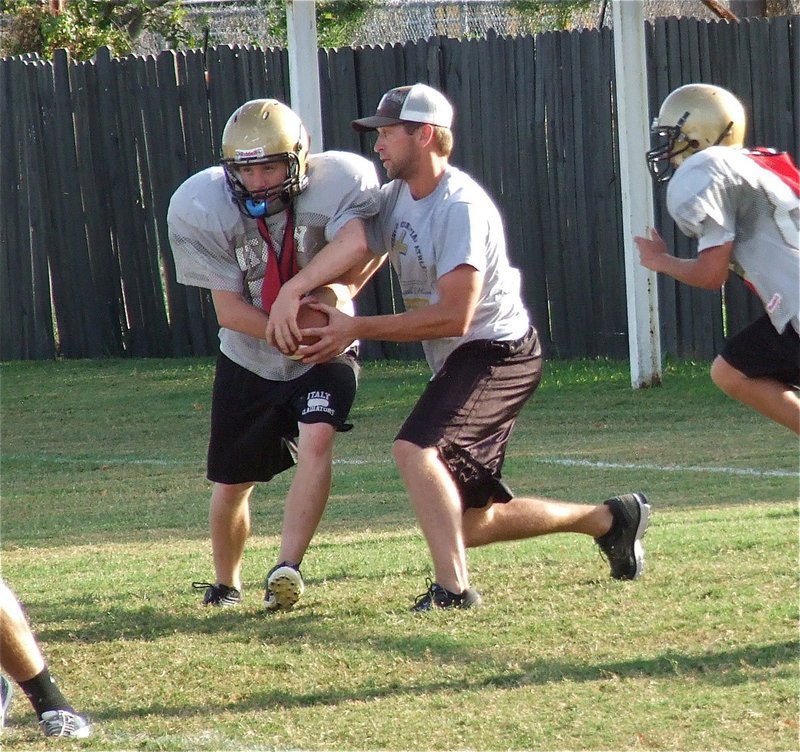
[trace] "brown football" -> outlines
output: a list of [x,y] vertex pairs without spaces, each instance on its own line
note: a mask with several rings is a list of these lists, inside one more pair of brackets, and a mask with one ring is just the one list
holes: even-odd
[[[300,329],[323,327],[328,324],[328,317],[326,313],[313,309],[309,305],[305,304],[300,306],[297,317],[297,322]],[[305,336],[300,344],[306,346],[317,342],[319,338],[314,336]]]

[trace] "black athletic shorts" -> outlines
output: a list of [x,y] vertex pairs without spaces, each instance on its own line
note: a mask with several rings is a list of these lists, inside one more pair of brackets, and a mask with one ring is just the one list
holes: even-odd
[[450,354],[442,368],[428,384],[396,437],[422,447],[436,446],[458,486],[464,508],[484,507],[491,502],[508,502],[514,495],[500,478],[508,440],[519,413],[541,381],[542,359],[541,348],[535,331],[532,327],[525,336],[515,341],[478,340],[465,343]]
[[210,481],[228,484],[265,481],[294,465],[298,423],[329,423],[339,431],[351,430],[352,426],[345,423],[355,397],[359,367],[355,357],[346,353],[333,361],[315,366],[298,378],[288,381],[267,380],[238,365],[221,353],[218,357],[212,399],[211,430],[207,461],[207,476]]
[[766,313],[737,334],[727,340],[720,355],[729,364],[751,378],[771,377],[783,383],[800,387],[800,338],[790,322],[786,327],[783,333],[779,334]]

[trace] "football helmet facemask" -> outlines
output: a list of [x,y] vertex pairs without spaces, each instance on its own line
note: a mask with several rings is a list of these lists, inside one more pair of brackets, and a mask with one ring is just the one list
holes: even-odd
[[678,88],[668,95],[662,104],[658,115],[653,121],[651,129],[656,145],[646,155],[649,171],[656,182],[663,182],[669,179],[676,168],[692,154],[714,145],[741,147],[744,141],[746,118],[743,105],[732,93],[720,87],[707,84],[688,84]]
[[[308,134],[301,120],[289,107],[274,99],[256,99],[241,105],[229,118],[222,134],[221,163],[225,171],[227,181],[236,202],[245,215],[256,218],[275,214],[289,207],[293,198],[303,192],[308,185],[307,164],[310,143]],[[240,178],[239,169],[244,166],[262,164],[271,162],[285,162],[287,166],[287,177],[281,184],[269,190],[255,193],[248,190]]]

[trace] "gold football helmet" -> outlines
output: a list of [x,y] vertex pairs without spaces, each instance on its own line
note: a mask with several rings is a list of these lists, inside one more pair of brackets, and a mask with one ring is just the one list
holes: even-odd
[[[308,134],[299,116],[284,104],[274,99],[255,99],[242,104],[229,118],[222,134],[221,163],[225,170],[228,182],[237,203],[245,214],[256,218],[277,213],[288,207],[294,197],[300,194],[308,186],[307,163],[310,143]],[[248,191],[239,178],[238,169],[245,165],[260,164],[279,161],[287,163],[287,178],[282,184],[262,194],[255,195]]]
[[668,180],[676,168],[692,154],[714,145],[741,147],[744,141],[746,118],[743,105],[732,93],[720,87],[707,84],[688,84],[678,88],[668,95],[662,104],[658,115],[652,123],[651,134],[661,142],[646,154],[649,171],[657,183]]

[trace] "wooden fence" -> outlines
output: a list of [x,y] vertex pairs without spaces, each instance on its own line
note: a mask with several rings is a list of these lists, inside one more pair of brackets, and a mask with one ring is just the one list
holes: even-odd
[[[219,47],[113,60],[103,49],[92,63],[73,62],[62,51],[51,61],[7,59],[0,61],[0,352],[2,360],[120,356],[182,356],[217,352],[217,324],[208,293],[176,284],[164,217],[171,193],[188,175],[217,161],[220,133],[230,113],[247,98],[274,97],[288,102],[288,57],[284,50]],[[358,151],[374,159],[371,137],[353,133],[349,120],[373,112],[382,93],[391,87],[421,80],[445,91],[456,107],[454,162],[475,176],[497,201],[505,217],[512,260],[523,271],[526,300],[550,355],[559,357],[628,356],[618,155],[615,131],[613,33],[606,29],[463,41],[441,38],[401,45],[319,51],[325,148]],[[800,153],[799,16],[728,23],[669,18],[647,26],[651,117],[666,94],[680,84],[702,80],[730,88],[746,103],[751,120],[749,142]],[[659,280],[663,349],[679,357],[710,358],[722,344],[723,322],[735,329],[759,313],[761,305],[734,279],[721,295]],[[396,286],[385,268],[358,298],[361,313],[387,312],[398,306]],[[656,216],[668,242],[681,257],[692,253],[691,242],[677,234],[663,207],[663,191],[657,190]],[[368,343],[366,358],[418,358],[418,344]]]

